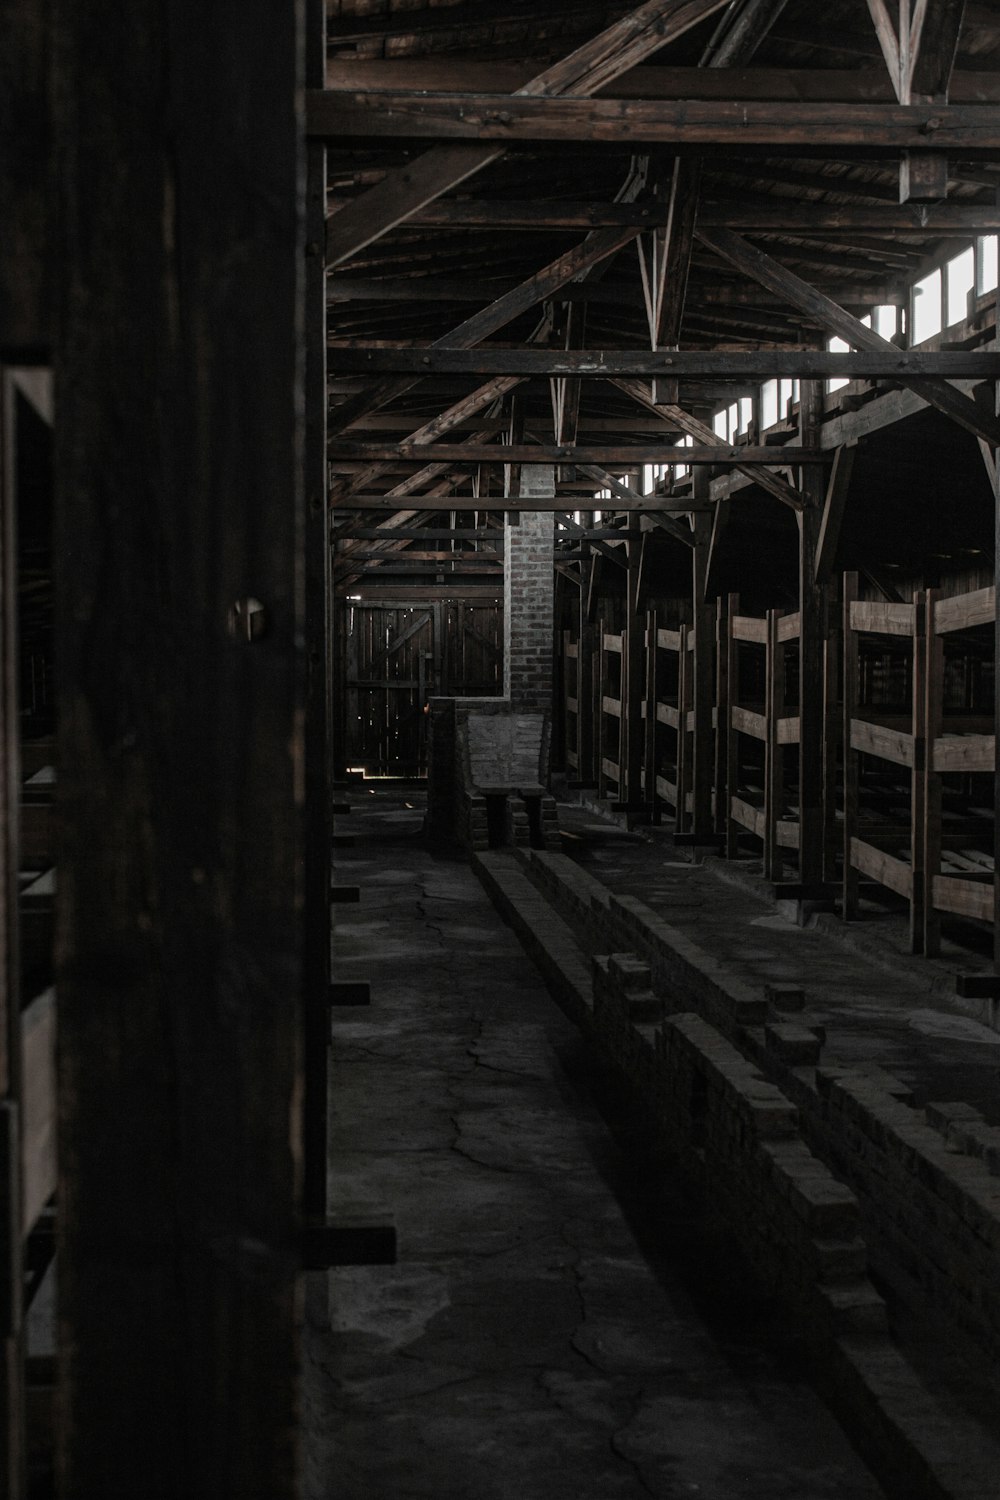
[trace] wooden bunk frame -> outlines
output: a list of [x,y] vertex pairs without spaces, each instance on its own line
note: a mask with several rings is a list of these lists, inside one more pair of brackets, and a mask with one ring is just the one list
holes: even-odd
[[[843,662],[844,796],[842,914],[845,921],[858,916],[859,884],[862,875],[903,897],[908,902],[911,951],[922,951],[924,772],[926,756],[925,708],[919,693],[914,691],[910,713],[873,715],[860,713],[858,637],[866,634],[911,642],[912,683],[923,681],[926,652],[923,592],[917,593],[913,603],[858,600],[858,575],[850,573],[844,575],[843,604]],[[910,826],[905,829],[889,823],[872,826],[861,823],[859,799],[859,755],[867,755],[901,768],[910,777]],[[902,836],[908,840],[908,858],[901,858],[897,849]]]
[[[940,952],[942,913],[993,924],[998,916],[994,855],[974,849],[975,829],[949,830],[944,826],[942,803],[943,777],[955,773],[997,773],[994,713],[970,717],[944,714],[945,639],[956,632],[996,624],[996,589],[992,586],[961,595],[943,598],[937,590],[929,590],[926,599],[927,658],[925,688],[926,760],[923,867],[925,872],[923,916],[923,948],[930,957]],[[992,816],[984,822],[980,840],[993,845]]]

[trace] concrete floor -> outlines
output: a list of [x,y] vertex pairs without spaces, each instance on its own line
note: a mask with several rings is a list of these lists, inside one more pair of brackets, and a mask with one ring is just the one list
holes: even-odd
[[362,903],[337,919],[337,973],[372,980],[372,1006],[334,1012],[332,1060],[331,1197],[380,1199],[393,1210],[400,1235],[397,1266],[341,1270],[308,1278],[305,1400],[305,1496],[335,1500],[608,1500],[699,1495],[708,1500],[865,1500],[883,1493],[769,1330],[761,1310],[741,1303],[741,1291],[696,1275],[699,1227],[668,1187],[637,1178],[598,1112],[577,1038],[463,860],[434,856],[423,843],[419,796],[388,784],[354,793],[356,848],[339,854],[337,879],[362,884]]

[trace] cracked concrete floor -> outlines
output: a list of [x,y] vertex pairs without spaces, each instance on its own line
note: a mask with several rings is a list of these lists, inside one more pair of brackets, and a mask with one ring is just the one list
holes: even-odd
[[866,1500],[882,1493],[819,1400],[772,1352],[704,1323],[668,1253],[647,1260],[618,1149],[589,1096],[575,1034],[463,861],[436,857],[423,844],[415,795],[387,788],[355,796],[357,847],[339,859],[337,879],[362,885],[362,902],[337,922],[336,951],[339,976],[371,979],[373,1005],[334,1013],[331,1074],[331,1200],[372,1197],[392,1207],[399,1232],[399,1263],[392,1267],[350,1268],[308,1278],[304,1403],[307,1500],[610,1500],[698,1495],[707,1500]]

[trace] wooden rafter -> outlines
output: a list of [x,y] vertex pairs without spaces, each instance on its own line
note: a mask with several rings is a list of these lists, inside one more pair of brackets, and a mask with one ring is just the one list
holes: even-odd
[[[628,395],[640,405],[662,417],[666,425],[679,428],[699,443],[716,442],[716,435],[710,426],[677,405],[658,406],[654,401],[650,390],[638,381],[616,379],[611,382]],[[737,472],[742,472],[784,504],[795,510],[802,510],[804,502],[799,492],[783,479],[764,470],[736,465]]]
[[[721,9],[729,0],[650,0],[519,89],[518,95],[551,96],[568,92],[585,97],[604,87],[711,14]],[[503,154],[503,147],[458,147],[435,149],[404,169],[389,173],[385,180],[335,217],[327,229],[327,263],[340,264],[430,202],[474,175]]]
[[[984,350],[907,351],[881,339],[877,344],[844,353],[806,345],[648,351],[613,349],[569,350],[484,346],[472,350],[430,347],[386,348],[360,345],[340,351],[342,369],[379,373],[390,371],[464,375],[514,375],[545,378],[563,375],[597,378],[620,376],[678,376],[692,380],[737,380],[745,383],[774,378],[813,378],[924,379],[943,376],[948,379],[996,379],[1000,370],[1000,356]],[[840,334],[830,314],[817,306],[812,320]],[[705,244],[710,239],[741,239],[725,230],[705,231]],[[852,315],[838,308],[850,327],[862,327]],[[811,287],[814,296],[830,301]],[[852,343],[860,340],[841,333]]]
[[[310,135],[323,138],[439,139],[457,141],[654,145],[690,148],[720,146],[738,149],[765,147],[785,151],[861,153],[941,149],[991,158],[1000,150],[1000,125],[996,110],[988,105],[845,103],[834,109],[814,101],[784,102],[705,100],[620,100],[529,96],[479,95],[473,109],[465,93],[422,95],[387,89],[378,93],[317,91],[307,95],[307,124]],[[333,264],[344,258],[336,248],[342,235],[333,233],[338,219],[353,215],[381,185],[329,221]],[[441,153],[461,152],[459,147],[441,147]]]
[[[699,230],[700,241],[745,273],[786,294],[791,305],[808,311],[824,323],[829,332],[843,338],[856,349],[877,354],[903,356],[913,368],[920,354],[902,351],[778,262],[729,230]],[[978,437],[1000,444],[1000,422],[969,397],[939,378],[920,378],[915,385],[916,391],[933,406]],[[905,386],[913,383],[904,365],[898,367],[896,376]]]

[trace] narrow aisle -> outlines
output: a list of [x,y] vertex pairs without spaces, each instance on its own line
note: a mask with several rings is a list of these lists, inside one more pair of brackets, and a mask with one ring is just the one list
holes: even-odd
[[707,1500],[863,1500],[883,1494],[816,1396],[765,1352],[718,1339],[703,1323],[676,1275],[645,1260],[614,1190],[624,1176],[619,1151],[581,1085],[577,1037],[463,860],[435,856],[421,840],[422,799],[405,789],[364,787],[353,794],[355,849],[339,852],[337,879],[362,885],[361,905],[336,911],[339,977],[372,979],[372,1006],[333,1013],[331,1198],[379,1197],[393,1210],[399,1231],[398,1265],[331,1271],[327,1312],[325,1276],[309,1277],[304,1421],[307,1500],[610,1500],[698,1495]]

